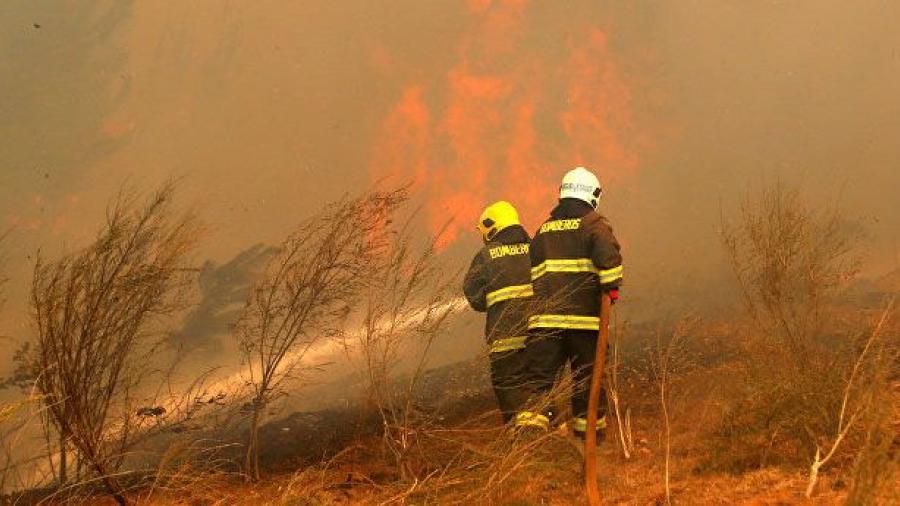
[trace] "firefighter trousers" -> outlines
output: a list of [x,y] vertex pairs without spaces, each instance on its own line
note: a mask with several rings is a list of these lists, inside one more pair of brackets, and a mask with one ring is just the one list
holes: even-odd
[[492,385],[504,423],[509,423],[529,398],[529,393],[526,388],[527,370],[526,349],[521,349],[490,353],[490,368]]
[[[598,338],[598,330],[550,329],[539,329],[529,338],[527,346],[529,353],[529,367],[534,393],[540,395],[549,394],[567,363],[571,366],[573,377],[573,386],[571,404],[573,418],[572,425],[575,432],[585,432],[590,385]],[[598,429],[604,429],[607,406],[606,392],[604,387],[600,393],[600,401],[598,407]],[[552,407],[548,407],[544,414],[549,420],[553,418]]]

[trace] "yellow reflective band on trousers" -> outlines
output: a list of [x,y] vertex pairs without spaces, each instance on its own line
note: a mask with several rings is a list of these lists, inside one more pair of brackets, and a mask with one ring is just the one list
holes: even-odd
[[497,339],[492,342],[490,346],[490,352],[495,353],[514,350],[517,350],[525,348],[526,336],[519,336],[515,337]]
[[532,281],[535,281],[547,273],[589,273],[598,275],[600,279],[601,284],[608,284],[623,278],[623,266],[621,265],[608,269],[598,269],[594,264],[592,260],[588,258],[581,258],[579,259],[557,259],[547,260],[537,266],[533,267],[531,271]]
[[[587,428],[587,422],[586,418],[574,417],[572,422],[572,426],[574,431],[579,432],[586,432]],[[606,429],[607,425],[606,418],[604,415],[602,418],[598,418],[597,423],[597,429],[600,430]]]
[[489,307],[499,302],[517,298],[525,298],[533,296],[533,289],[531,284],[526,284],[524,285],[518,285],[510,286],[490,292],[486,297],[487,306]]
[[600,321],[599,317],[582,316],[572,315],[560,315],[547,314],[543,315],[534,315],[529,318],[529,329],[545,328],[560,329],[595,330],[599,330],[600,325]]
[[549,419],[545,416],[539,413],[535,413],[526,411],[523,411],[516,414],[515,421],[515,427],[537,427],[545,430],[549,429]]

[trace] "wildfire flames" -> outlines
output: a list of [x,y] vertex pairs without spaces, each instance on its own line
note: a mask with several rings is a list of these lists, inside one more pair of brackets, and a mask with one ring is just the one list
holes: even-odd
[[452,220],[439,242],[444,247],[472,228],[483,207],[492,200],[509,199],[517,206],[527,227],[537,223],[552,203],[562,171],[581,164],[595,169],[605,183],[632,174],[639,161],[634,149],[635,130],[631,112],[631,95],[609,49],[606,33],[596,27],[573,29],[564,45],[565,58],[534,51],[535,22],[533,9],[523,0],[471,0],[467,12],[475,18],[471,29],[464,34],[451,67],[437,83],[409,82],[383,121],[373,151],[371,173],[374,180],[390,176],[411,180],[427,198],[426,209],[430,228],[435,234]]

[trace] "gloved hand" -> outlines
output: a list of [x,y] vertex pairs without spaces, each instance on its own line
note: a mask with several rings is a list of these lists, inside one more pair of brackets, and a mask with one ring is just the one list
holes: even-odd
[[619,298],[619,294],[618,289],[614,289],[609,291],[610,302],[612,306],[616,303]]

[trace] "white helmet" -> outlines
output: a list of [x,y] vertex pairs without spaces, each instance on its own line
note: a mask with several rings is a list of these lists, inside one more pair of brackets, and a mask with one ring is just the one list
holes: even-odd
[[598,178],[590,171],[583,167],[578,167],[567,172],[563,178],[560,188],[560,199],[567,198],[572,198],[584,201],[589,204],[595,209],[597,208],[602,191]]

